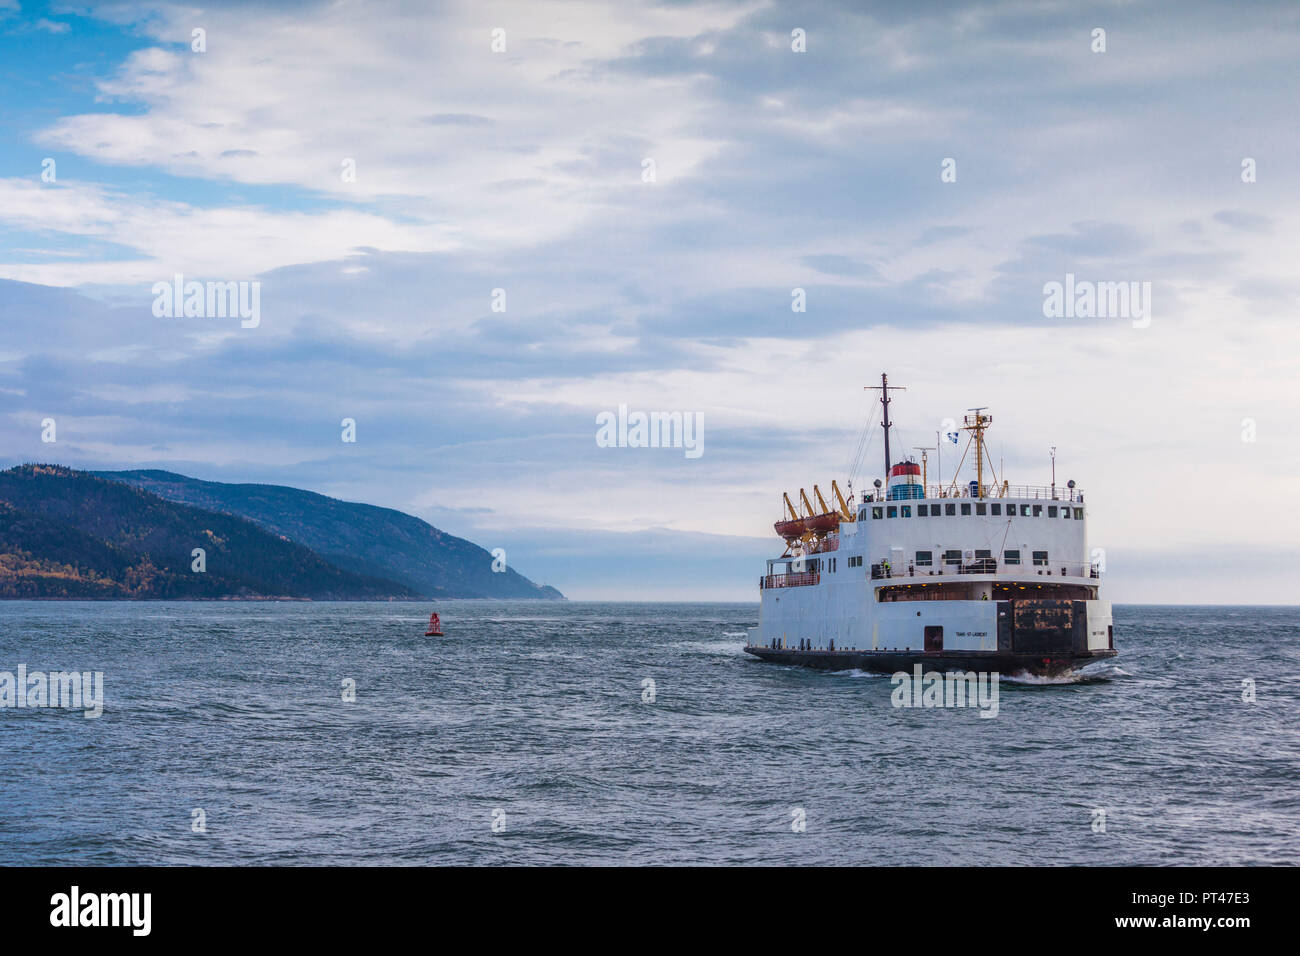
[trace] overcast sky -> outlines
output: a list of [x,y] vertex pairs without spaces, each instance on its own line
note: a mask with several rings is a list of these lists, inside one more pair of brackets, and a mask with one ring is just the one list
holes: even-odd
[[[1050,446],[1057,446],[1059,480],[1074,478],[1088,495],[1092,544],[1106,549],[1110,596],[1117,602],[1293,603],[1300,474],[1296,440],[1300,218],[1300,9],[1290,3],[664,3],[607,2],[44,4],[0,0],[0,465],[39,460],[90,468],[165,468],[215,480],[276,482],[406,510],[489,548],[505,547],[511,566],[578,599],[756,599],[762,557],[779,553],[780,492],[853,477],[860,489],[880,473],[878,434],[863,471],[847,475],[880,371],[908,389],[893,405],[897,448],[931,445],[943,419],[989,405],[991,449],[1013,483],[1048,483]],[[260,320],[155,317],[153,285],[179,274],[196,281],[260,281]],[[620,407],[703,416],[703,452],[597,446],[596,415]],[[1151,283],[1150,319],[1044,316],[1044,284],[1085,281]],[[356,420],[356,442],[341,441],[342,419]],[[792,312],[792,289],[804,289],[807,312]],[[42,443],[43,419],[57,422],[56,442]]]

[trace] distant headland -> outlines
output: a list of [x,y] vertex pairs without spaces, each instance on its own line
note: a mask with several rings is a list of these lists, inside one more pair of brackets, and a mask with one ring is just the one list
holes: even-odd
[[0,473],[0,599],[188,599],[415,600],[435,598],[564,599],[556,588],[536,584],[499,562],[486,549],[397,510],[344,501],[286,486],[209,482],[166,471],[85,472],[53,464],[25,464]]

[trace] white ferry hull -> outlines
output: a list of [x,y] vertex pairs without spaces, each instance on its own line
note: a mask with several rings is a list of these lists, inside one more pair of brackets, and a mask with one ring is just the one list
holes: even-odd
[[917,652],[836,650],[815,649],[806,651],[752,646],[745,647],[747,652],[765,661],[832,671],[856,670],[883,673],[911,672],[918,663],[925,670],[996,673],[1003,675],[1028,674],[1042,676],[1057,676],[1076,671],[1089,664],[1114,657],[1117,651],[1106,649],[1064,653],[1028,653],[976,651]]
[[823,582],[811,587],[768,588],[763,591],[761,624],[751,631],[747,652],[763,660],[831,670],[856,669],[894,673],[920,663],[928,669],[978,670],[1008,674],[1058,675],[1115,655],[1110,601],[1039,595],[1068,593],[1061,589],[1083,589],[1091,578],[1071,575],[1004,581],[1002,574],[960,576],[969,588],[1005,595],[1014,591],[1014,600],[878,600],[876,586],[905,587],[928,590],[952,581],[952,576],[881,579],[854,586],[830,588]]

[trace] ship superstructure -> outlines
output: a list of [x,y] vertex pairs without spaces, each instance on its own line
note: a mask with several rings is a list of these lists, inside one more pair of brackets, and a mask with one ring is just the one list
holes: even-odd
[[783,555],[769,559],[760,581],[760,625],[751,631],[747,652],[768,660],[831,669],[908,670],[915,664],[968,670],[1057,674],[1115,654],[1110,604],[1101,597],[1101,566],[1090,560],[1084,494],[1075,485],[1015,486],[991,473],[984,434],[993,421],[984,408],[971,409],[960,428],[969,434],[962,464],[973,458],[974,477],[966,482],[928,483],[928,459],[893,461],[889,447],[891,387],[883,374],[880,388],[885,436],[885,478],[857,504],[832,481],[833,508],[814,484],[812,501],[801,488],[798,507],[785,494],[783,518],[773,526],[786,545]]

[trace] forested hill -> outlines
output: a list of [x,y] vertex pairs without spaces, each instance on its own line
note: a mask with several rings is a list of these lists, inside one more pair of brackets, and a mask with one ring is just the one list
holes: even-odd
[[[410,599],[421,595],[401,583],[340,568],[301,544],[289,540],[236,515],[218,513],[167,500],[139,488],[56,465],[24,465],[0,473],[0,598],[128,598],[151,599],[213,598]],[[201,549],[205,570],[196,571],[194,549]]]
[[277,485],[210,482],[160,470],[97,472],[100,477],[127,483],[171,501],[246,518],[267,530],[313,550],[324,559],[353,573],[395,581],[426,597],[521,599],[564,599],[554,587],[537,584],[495,559],[484,547],[445,532],[416,517],[392,509],[341,500],[295,488]]

